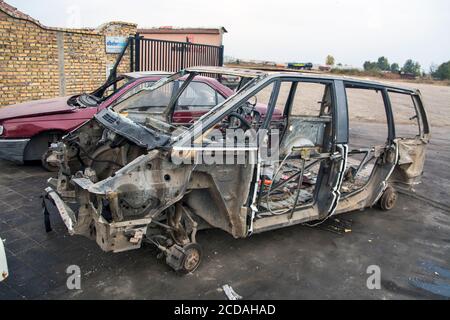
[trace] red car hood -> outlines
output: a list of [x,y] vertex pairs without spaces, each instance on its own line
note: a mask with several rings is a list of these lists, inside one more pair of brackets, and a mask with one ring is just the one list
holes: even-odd
[[5,120],[9,119],[43,115],[69,112],[75,109],[67,104],[67,102],[70,97],[59,97],[51,99],[33,101],[2,107],[0,109],[0,120]]
[[[257,103],[255,107],[256,111],[257,111],[262,115],[260,116],[265,116],[267,112],[267,105],[259,103]],[[281,117],[282,119],[283,115],[283,114],[279,109],[275,108],[273,114],[273,116],[277,118],[277,119]]]

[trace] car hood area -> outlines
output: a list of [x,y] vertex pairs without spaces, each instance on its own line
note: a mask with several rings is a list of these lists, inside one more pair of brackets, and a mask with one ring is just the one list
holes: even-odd
[[50,114],[72,112],[75,108],[67,104],[70,97],[61,97],[50,99],[32,101],[3,107],[0,108],[0,120],[4,120],[34,116],[40,116]]

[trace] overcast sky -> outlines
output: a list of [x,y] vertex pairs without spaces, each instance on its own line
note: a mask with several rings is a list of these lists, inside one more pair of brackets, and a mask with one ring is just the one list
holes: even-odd
[[116,20],[135,22],[141,27],[166,26],[192,27],[211,26],[224,26],[230,32],[224,36],[225,54],[239,58],[267,60],[286,62],[290,61],[324,63],[327,54],[332,54],[338,62],[359,67],[367,60],[375,60],[382,55],[388,56],[390,62],[397,62],[401,64],[409,58],[419,61],[427,72],[431,63],[438,64],[450,60],[450,1],[446,0],[277,0],[268,1],[260,0],[224,0],[220,1],[206,0],[131,0],[123,1],[101,0],[6,0],[7,2],[49,26],[62,27],[95,27],[107,21]]

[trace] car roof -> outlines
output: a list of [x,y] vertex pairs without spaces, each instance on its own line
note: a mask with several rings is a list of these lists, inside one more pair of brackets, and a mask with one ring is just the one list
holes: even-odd
[[413,88],[401,86],[394,85],[368,79],[360,79],[352,77],[344,76],[337,76],[328,74],[312,73],[303,73],[293,71],[295,72],[268,72],[269,77],[273,77],[277,78],[280,77],[310,79],[322,80],[341,81],[345,82],[356,87],[359,85],[362,86],[373,87],[371,88],[380,89],[385,88],[391,90],[412,93],[419,91]]
[[154,76],[166,76],[172,74],[171,72],[161,71],[138,71],[140,72],[136,72],[124,73],[123,75],[130,78],[135,79]]
[[[249,78],[256,78],[266,76],[276,78],[284,77],[291,78],[295,78],[323,80],[339,80],[355,86],[361,85],[376,88],[384,88],[392,90],[410,93],[414,93],[419,90],[413,88],[388,84],[377,81],[366,79],[360,79],[352,77],[317,73],[304,73],[297,71],[287,72],[289,71],[278,71],[258,69],[253,69],[235,68],[215,66],[197,66],[184,69],[188,72],[191,72],[209,74],[215,74],[230,75]],[[124,73],[125,76],[135,79],[154,76],[167,76],[174,73],[163,71],[142,71],[140,72],[136,72]]]
[[267,76],[275,78],[283,77],[296,78],[324,80],[340,80],[356,86],[360,85],[377,88],[384,88],[399,91],[411,93],[417,92],[418,90],[412,88],[383,83],[382,82],[366,79],[361,79],[345,76],[329,75],[331,74],[313,73],[309,72],[307,73],[294,70],[292,71],[279,71],[259,69],[248,69],[212,66],[198,66],[196,67],[191,67],[186,69],[187,72],[207,73],[229,75],[244,77],[255,78],[263,76]]
[[214,66],[199,66],[193,67],[186,68],[186,71],[189,72],[204,73],[213,74],[232,75],[241,77],[254,78],[266,75],[268,73],[262,70],[250,69],[233,68]]
[[[144,72],[137,72],[125,73],[121,75],[134,79],[151,78],[159,78],[160,75],[162,77],[174,74],[170,72],[160,71],[146,71]],[[199,75],[195,77],[194,81],[202,80],[207,82],[214,81],[218,81],[214,78],[209,77],[205,76],[201,76]],[[186,76],[181,78],[181,79],[186,78]]]

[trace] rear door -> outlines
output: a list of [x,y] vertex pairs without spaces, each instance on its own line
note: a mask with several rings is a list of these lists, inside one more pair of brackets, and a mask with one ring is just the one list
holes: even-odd
[[399,152],[399,158],[398,163],[391,178],[391,182],[407,186],[412,186],[420,183],[422,177],[425,160],[426,150],[430,137],[430,130],[421,95],[419,91],[408,93],[393,90],[389,90],[389,98],[393,114],[395,126],[395,134]]

